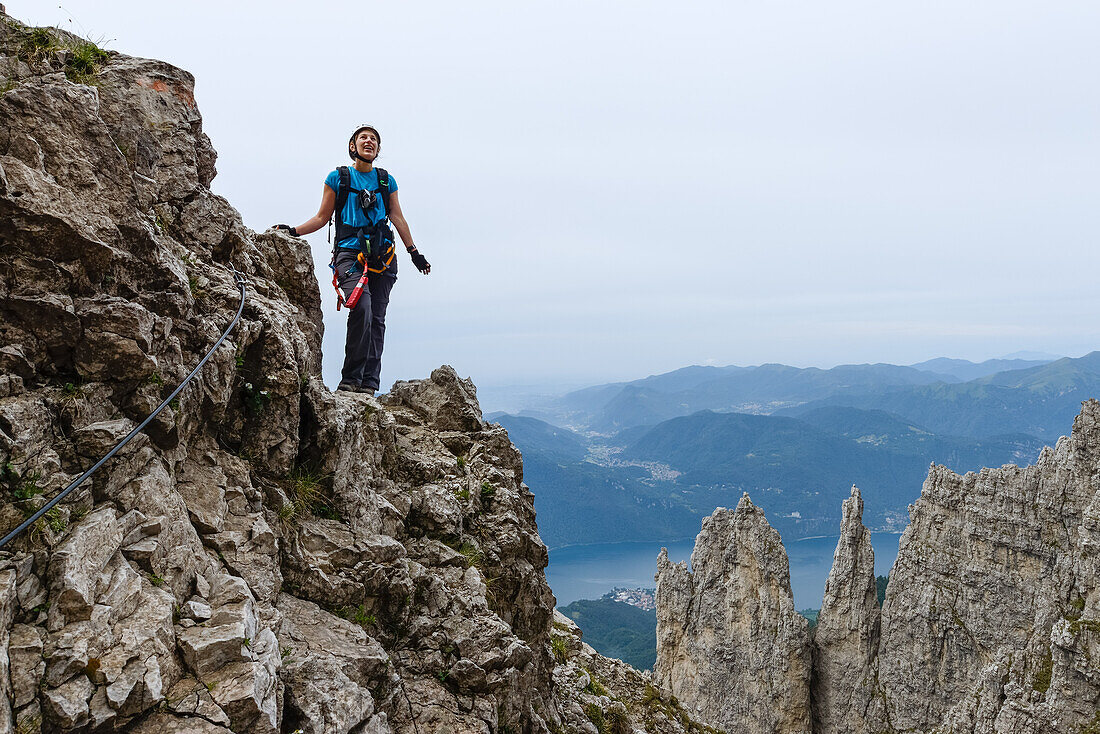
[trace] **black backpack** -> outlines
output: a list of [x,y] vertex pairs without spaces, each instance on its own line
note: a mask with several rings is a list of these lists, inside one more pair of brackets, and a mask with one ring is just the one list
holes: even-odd
[[[394,235],[388,224],[388,215],[390,204],[389,173],[383,169],[375,166],[379,188],[378,192],[351,188],[350,170],[348,166],[341,166],[336,169],[339,177],[336,204],[332,220],[335,224],[334,254],[339,242],[352,237],[357,239],[360,251],[360,260],[370,272],[381,273],[395,260],[395,242]],[[348,197],[353,194],[358,198],[358,204],[365,213],[377,196],[381,196],[384,216],[377,224],[364,227],[356,227],[344,222],[342,216]]]

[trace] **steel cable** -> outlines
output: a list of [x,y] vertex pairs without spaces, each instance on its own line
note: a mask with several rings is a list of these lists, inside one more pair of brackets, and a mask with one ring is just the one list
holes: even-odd
[[230,269],[240,290],[240,303],[236,314],[227,328],[198,364],[169,396],[139,425],[134,428],[112,449],[93,466],[59,493],[58,495],[0,540],[0,548],[4,547],[11,541],[20,535],[92,475],[149,424],[190,382],[225,340],[241,318],[246,300],[246,282],[244,276],[230,265]]

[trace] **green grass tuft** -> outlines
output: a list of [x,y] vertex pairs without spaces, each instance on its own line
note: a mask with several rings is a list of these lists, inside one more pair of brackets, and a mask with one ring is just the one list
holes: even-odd
[[607,734],[609,730],[601,708],[593,703],[585,705],[583,709],[586,716],[595,727],[600,734]]
[[197,302],[204,301],[207,297],[207,292],[204,288],[200,286],[197,276],[190,274],[188,276],[188,287],[193,299]]
[[32,471],[20,477],[16,477],[18,482],[12,492],[17,500],[28,500],[42,493],[45,489],[38,484],[42,477],[40,471]]
[[564,664],[566,662],[568,649],[565,639],[561,637],[553,637],[551,640],[551,647],[554,657],[558,663]]
[[51,530],[55,533],[61,533],[67,528],[68,522],[59,508],[55,507],[49,510],[45,513],[44,518]]
[[340,617],[366,628],[373,627],[376,623],[376,616],[372,613],[368,612],[365,605],[357,606],[345,606],[337,608],[334,612]]
[[62,400],[65,402],[73,402],[86,398],[86,391],[81,383],[65,382],[62,387]]
[[41,715],[33,714],[28,714],[23,718],[19,719],[19,723],[14,734],[38,734],[41,730],[42,719]]
[[607,731],[613,734],[630,734],[633,730],[629,717],[625,712],[612,710],[607,712],[606,717],[607,727]]
[[83,84],[93,83],[96,76],[109,58],[109,54],[90,41],[83,41],[71,50],[66,57],[65,64],[65,71],[67,78],[76,83]]
[[1100,734],[1100,711],[1097,711],[1091,721],[1086,723],[1082,728],[1080,728],[1077,734]]
[[322,499],[322,483],[325,477],[315,470],[307,466],[303,465],[295,468],[286,476],[290,484],[291,500],[301,509],[310,509]]
[[593,675],[590,679],[589,684],[585,687],[586,692],[599,696],[610,696],[607,690]]
[[481,568],[484,558],[483,554],[475,545],[467,541],[462,543],[457,550],[465,558],[467,567],[472,567]]
[[23,38],[16,53],[18,57],[29,64],[36,64],[46,60],[58,52],[61,47],[57,39],[49,28],[29,28],[23,35]]
[[90,40],[81,40],[73,42],[63,40],[50,28],[39,27],[16,31],[22,36],[14,55],[32,66],[44,63],[49,63],[64,51],[64,72],[69,80],[79,84],[94,84],[97,76],[110,57],[109,53]]
[[1040,668],[1033,674],[1032,685],[1033,689],[1044,695],[1048,691],[1051,684],[1052,671],[1053,665],[1052,654],[1049,648],[1045,652],[1045,654],[1040,663]]
[[297,508],[293,502],[287,502],[278,509],[277,514],[279,521],[286,525],[292,525],[295,523],[297,515]]

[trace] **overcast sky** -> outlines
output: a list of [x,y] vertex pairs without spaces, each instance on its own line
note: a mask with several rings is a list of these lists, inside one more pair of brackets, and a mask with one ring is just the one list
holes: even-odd
[[[73,29],[116,51],[166,60],[193,72],[205,129],[219,154],[215,191],[227,197],[253,229],[302,222],[317,211],[325,174],[346,162],[346,139],[359,122],[371,122],[383,133],[381,164],[394,175],[415,240],[434,267],[428,278],[416,273],[404,255],[389,314],[383,381],[421,377],[444,362],[483,385],[598,382],[637,377],[695,364],[915,362],[941,355],[979,360],[1025,349],[1077,356],[1100,347],[1100,87],[1100,4],[1094,2],[819,2],[453,2],[174,3],[86,0],[12,2],[6,11],[25,22]],[[345,328],[325,275],[326,378],[338,374]],[[330,249],[323,230],[309,237],[317,264],[327,266]]]

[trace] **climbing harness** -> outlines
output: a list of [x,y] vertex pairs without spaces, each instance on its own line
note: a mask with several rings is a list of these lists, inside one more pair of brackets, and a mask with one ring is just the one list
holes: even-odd
[[182,391],[201,369],[227,337],[239,321],[242,315],[246,299],[246,282],[244,276],[231,265],[229,267],[240,290],[240,303],[236,314],[227,328],[198,364],[172,393],[139,425],[132,430],[109,452],[81,476],[70,484],[55,497],[2,539],[0,540],[1,549],[31,526],[99,469],[105,462],[111,458],[140,432]]
[[[351,310],[356,306],[371,273],[381,273],[389,267],[396,256],[394,235],[388,224],[388,214],[390,210],[390,199],[389,174],[385,169],[374,167],[379,187],[378,192],[352,188],[349,166],[337,167],[338,174],[337,198],[330,224],[330,240],[334,246],[330,267],[333,271],[333,285],[337,295],[337,312],[344,306]],[[355,237],[359,247],[359,261],[363,266],[363,273],[352,292],[345,298],[339,285],[340,273],[336,272],[335,261],[339,243]],[[343,213],[348,197],[353,194],[365,217],[372,206],[380,199],[383,207],[383,219],[372,225],[357,227],[344,222]],[[331,232],[335,222],[335,237]]]

